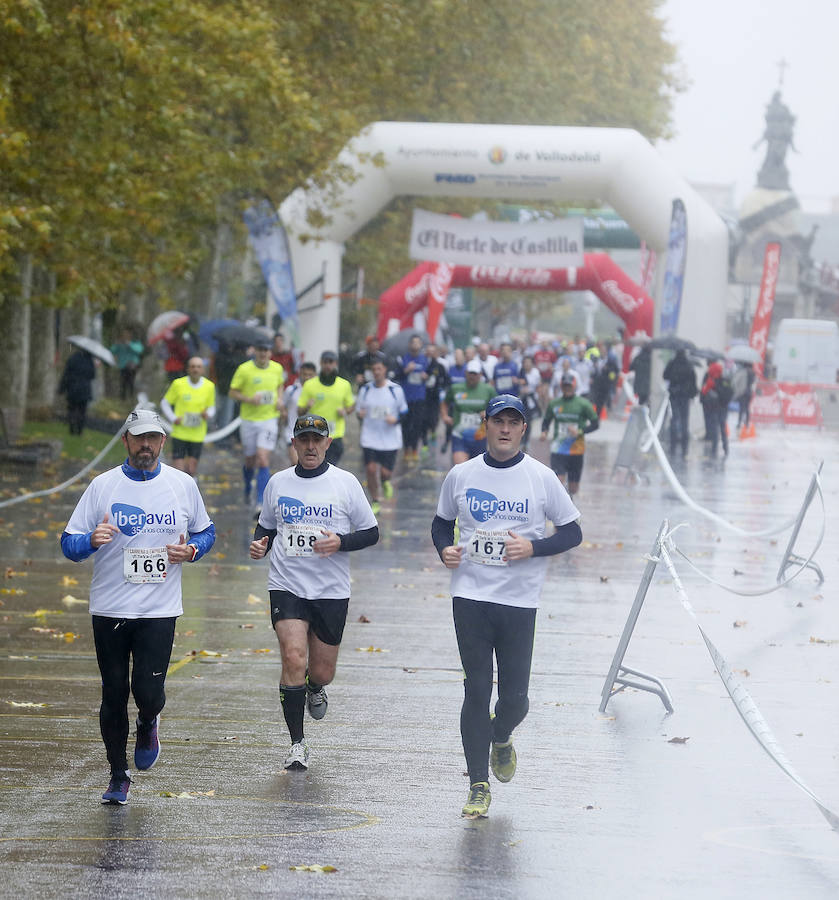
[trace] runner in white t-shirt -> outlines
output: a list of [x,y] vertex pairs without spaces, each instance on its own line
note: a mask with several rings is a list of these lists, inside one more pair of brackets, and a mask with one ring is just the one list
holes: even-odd
[[378,515],[380,511],[379,492],[380,481],[385,499],[393,497],[391,478],[395,465],[397,454],[403,443],[401,423],[408,413],[408,407],[402,387],[387,378],[387,369],[384,360],[375,360],[371,366],[373,379],[360,387],[356,403],[356,412],[362,423],[360,439],[366,469],[368,490],[374,515]]
[[124,464],[94,478],[79,501],[60,539],[64,556],[76,562],[94,556],[90,600],[95,647],[102,680],[100,727],[111,771],[110,785],[102,798],[104,803],[126,804],[131,781],[127,766],[129,671],[131,688],[138,710],[134,763],[138,770],[150,769],[160,755],[159,716],[165,702],[164,683],[172,648],[176,618],[182,614],[181,564],[194,561],[209,551],[215,540],[215,531],[193,477],[158,461],[166,436],[159,418],[153,411],[137,410],[128,415],[122,440],[129,456]]
[[322,719],[328,710],[325,686],[333,680],[351,593],[348,552],[370,546],[378,541],[378,525],[359,481],[350,473],[324,461],[330,442],[328,421],[320,415],[303,414],[296,420],[293,440],[299,459],[298,464],[273,475],[266,486],[263,506],[249,550],[251,559],[260,559],[270,552],[268,584],[272,623],[279,641],[282,661],[280,700],[293,745],[283,765],[287,769],[308,769],[309,749],[303,733],[304,706],[315,720]]
[[298,461],[297,454],[293,444],[293,432],[296,419],[295,413],[303,384],[318,373],[315,364],[311,362],[302,362],[298,368],[297,379],[284,390],[283,397],[283,403],[287,419],[284,432],[284,436],[287,446],[289,462],[293,467]]
[[[498,781],[509,782],[515,773],[516,756],[511,737],[512,731],[526,716],[536,611],[549,557],[580,544],[579,512],[551,470],[519,449],[526,428],[525,409],[520,399],[509,394],[493,397],[486,406],[487,453],[454,466],[443,482],[431,535],[442,561],[451,571],[454,622],[464,674],[465,695],[461,715],[461,732],[471,788],[461,815],[472,818],[487,816],[490,803],[489,765]],[[498,666],[498,697],[492,718],[489,711],[493,680],[493,652]],[[550,537],[545,537],[547,520],[557,529]],[[454,540],[455,519],[459,523],[460,539]]]

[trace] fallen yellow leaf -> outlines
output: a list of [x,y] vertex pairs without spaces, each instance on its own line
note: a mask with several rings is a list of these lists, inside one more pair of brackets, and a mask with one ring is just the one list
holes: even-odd
[[28,532],[23,535],[26,538],[45,539],[47,536],[47,532],[44,530],[36,530]]
[[88,601],[84,599],[77,598],[69,594],[68,594],[61,598],[62,603],[67,606],[82,605],[88,605]]
[[13,701],[6,701],[8,705],[18,708],[43,708],[47,707],[47,703],[40,703],[25,701],[21,702]]
[[322,873],[326,873],[337,872],[336,868],[330,865],[324,865],[313,864],[309,865],[290,866],[289,871],[300,871]]
[[263,604],[263,599],[253,594],[249,594],[247,598],[247,603],[252,605]]
[[356,648],[359,652],[378,653],[386,653],[391,651],[376,647],[370,646],[365,648],[361,647]]
[[64,575],[62,578],[62,586],[66,587],[78,585],[78,580],[72,576]]

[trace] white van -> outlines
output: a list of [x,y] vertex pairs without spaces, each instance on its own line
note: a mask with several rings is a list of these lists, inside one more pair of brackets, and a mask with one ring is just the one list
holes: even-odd
[[778,381],[803,382],[814,384],[836,384],[839,367],[839,327],[835,321],[807,319],[782,319],[775,338],[773,359]]

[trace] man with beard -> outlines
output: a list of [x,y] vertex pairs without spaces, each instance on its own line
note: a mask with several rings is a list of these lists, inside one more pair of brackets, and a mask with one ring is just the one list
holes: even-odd
[[60,539],[65,557],[77,562],[94,555],[90,597],[93,633],[102,686],[99,722],[111,772],[109,785],[102,797],[103,803],[125,805],[131,783],[127,763],[129,685],[138,709],[134,764],[142,772],[152,767],[160,755],[159,724],[165,701],[164,683],[172,648],[177,617],[182,614],[181,572],[183,563],[194,562],[209,551],[215,540],[215,527],[208,516],[196,482],[188,474],[161,463],[158,459],[166,438],[159,418],[153,411],[137,410],[128,415],[122,439],[128,455],[125,463],[94,478],[79,501]]

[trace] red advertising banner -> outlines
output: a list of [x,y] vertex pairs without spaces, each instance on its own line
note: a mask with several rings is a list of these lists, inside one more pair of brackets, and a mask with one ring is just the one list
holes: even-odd
[[[585,265],[581,268],[555,269],[523,269],[505,266],[450,266],[444,263],[424,262],[383,293],[379,299],[378,333],[380,339],[387,337],[391,320],[398,321],[400,329],[412,326],[414,315],[428,306],[428,332],[433,339],[449,287],[482,287],[499,289],[560,291],[588,290],[596,294],[607,307],[625,322],[627,340],[637,334],[652,335],[654,302],[651,297],[624,272],[606,253],[585,253]],[[631,348],[627,342],[625,365]]]
[[749,345],[760,353],[761,360],[758,366],[758,373],[763,375],[767,341],[774,303],[776,286],[779,274],[781,246],[778,242],[769,242],[766,246],[760,291],[749,340]]
[[751,418],[758,423],[771,423],[789,425],[800,425],[821,426],[823,422],[822,410],[813,386],[805,383],[772,382],[759,379],[750,409]]

